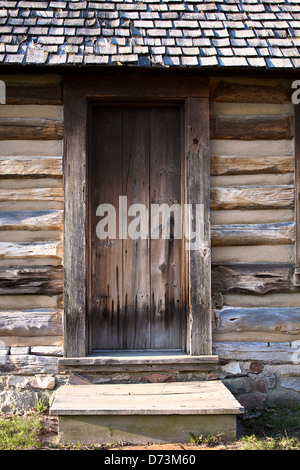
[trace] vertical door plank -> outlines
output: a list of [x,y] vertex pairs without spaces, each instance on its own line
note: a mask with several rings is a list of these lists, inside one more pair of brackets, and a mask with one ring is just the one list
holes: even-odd
[[[203,225],[202,236],[199,249],[189,250],[189,294],[188,347],[190,355],[212,355],[211,310],[211,265],[210,242],[210,216],[209,212],[210,200],[210,158],[209,135],[209,121],[208,100],[204,98],[187,98],[186,103],[186,137],[185,141],[186,151],[187,203],[192,204],[202,204],[204,211],[204,218],[201,222]],[[193,226],[199,221],[195,218],[190,221]]]
[[[128,217],[128,231],[127,238],[123,240],[123,297],[124,327],[125,331],[123,347],[127,349],[141,349],[150,348],[150,303],[149,238],[141,238],[133,239],[130,230],[140,213],[138,212]],[[142,204],[149,208],[149,109],[132,107],[123,110],[123,195],[127,196],[128,210],[132,204]],[[136,229],[140,232],[142,226],[138,225]],[[149,231],[149,223],[147,223],[147,234]]]
[[[178,218],[181,214],[170,212],[170,237],[165,239],[161,224],[163,220],[160,214],[159,226],[153,224],[155,220],[151,219],[151,231],[154,232],[151,241],[151,261],[150,265],[151,275],[151,348],[172,349],[181,349],[181,239],[174,239],[174,222],[178,223]],[[174,204],[181,205],[181,187],[180,164],[181,160],[180,147],[180,109],[173,107],[154,108],[150,111],[151,115],[150,122],[150,204],[166,204],[169,208]],[[159,239],[155,239],[155,233],[159,235]]]
[[[91,204],[91,242],[92,246],[91,261],[91,283],[92,287],[91,304],[92,311],[91,315],[92,321],[92,349],[120,348],[123,341],[122,316],[121,306],[122,302],[122,243],[116,231],[116,238],[99,239],[96,232],[97,223],[106,217],[107,213],[102,217],[96,217],[97,207],[101,204],[111,204],[115,209],[117,218],[118,210],[119,196],[122,192],[122,127],[121,116],[117,109],[112,107],[95,107],[93,117],[92,140],[92,164],[91,175],[92,181]],[[109,230],[107,225],[105,231]]]

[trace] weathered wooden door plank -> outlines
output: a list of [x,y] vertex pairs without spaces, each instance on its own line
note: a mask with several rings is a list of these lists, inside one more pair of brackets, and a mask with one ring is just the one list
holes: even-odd
[[[160,217],[158,225],[151,218],[151,230],[153,234],[151,239],[151,348],[181,348],[181,312],[182,308],[181,299],[181,239],[176,238],[178,228],[177,224],[181,222],[181,212],[170,212],[169,222],[170,226],[169,234],[166,226],[162,226]],[[180,132],[180,109],[176,107],[160,110],[152,109],[150,121],[150,200],[152,204],[171,206],[181,206],[181,173]],[[182,225],[179,229],[182,237]]]
[[[149,218],[144,211],[140,212],[137,205],[128,219],[128,227],[127,236],[123,241],[123,286],[124,336],[124,347],[128,349],[143,349],[151,347],[150,338],[150,271],[149,267],[150,259]],[[122,109],[123,123],[123,194],[127,196],[127,203],[128,211],[133,204],[143,204],[148,211],[149,205],[149,174],[150,170],[149,157],[150,142],[149,127],[149,109],[145,108],[132,107]],[[133,238],[135,230],[137,238]]]
[[100,234],[100,221],[105,218],[99,216],[113,216],[113,213],[98,212],[101,204],[110,204],[117,212],[119,197],[122,193],[122,144],[121,140],[122,132],[122,123],[121,116],[117,109],[105,107],[95,107],[93,111],[92,126],[92,150],[90,171],[91,177],[90,200],[91,240],[91,271],[90,275],[91,291],[91,327],[92,349],[99,349],[100,344],[102,349],[111,348],[119,348],[123,341],[123,335],[121,319],[122,311],[122,243],[117,234],[110,231],[112,219],[103,229],[107,234]]

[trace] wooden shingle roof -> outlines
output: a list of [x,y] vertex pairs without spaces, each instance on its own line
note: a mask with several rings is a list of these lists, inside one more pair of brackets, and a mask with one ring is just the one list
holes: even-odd
[[184,1],[172,0],[109,0],[87,1],[76,0],[62,1],[48,1],[0,0],[0,64],[67,65],[130,65],[146,67],[223,67],[297,69],[300,65],[300,0],[188,0]]

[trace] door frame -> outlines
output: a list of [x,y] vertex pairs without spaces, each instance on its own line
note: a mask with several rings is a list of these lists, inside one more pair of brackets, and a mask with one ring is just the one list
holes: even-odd
[[189,204],[203,204],[204,211],[201,248],[196,250],[185,250],[184,262],[187,320],[186,353],[193,356],[212,355],[211,282],[210,204],[209,88],[207,79],[193,76],[175,76],[167,74],[148,75],[132,73],[111,75],[100,75],[65,75],[64,80],[64,153],[63,165],[64,185],[64,253],[63,257],[64,273],[64,295],[63,340],[64,357],[86,357],[89,353],[88,288],[88,274],[89,262],[88,237],[89,218],[88,204],[89,198],[88,177],[89,137],[91,106],[94,102],[114,100],[142,100],[177,101],[181,103],[182,113],[182,141],[183,145],[182,172],[184,178],[182,202]]

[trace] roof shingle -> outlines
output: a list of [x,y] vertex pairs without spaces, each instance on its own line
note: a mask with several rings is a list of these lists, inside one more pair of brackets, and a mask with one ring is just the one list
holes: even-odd
[[186,67],[223,67],[296,68],[300,58],[300,0],[214,0],[145,0],[114,0],[84,1],[79,0],[55,1],[0,0],[0,62],[6,64],[72,65],[77,64],[99,64],[112,65],[133,64],[139,66]]

